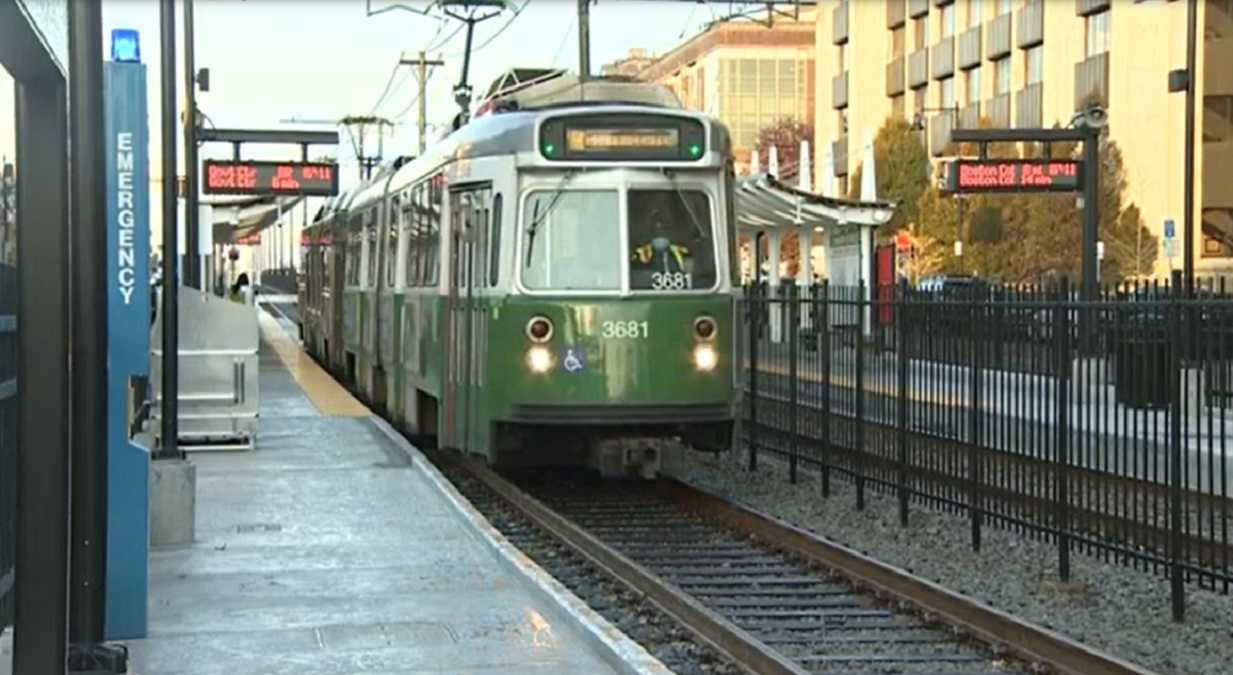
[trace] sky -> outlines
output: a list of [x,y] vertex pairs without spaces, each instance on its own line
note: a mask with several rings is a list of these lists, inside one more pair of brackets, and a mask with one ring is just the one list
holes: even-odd
[[[196,66],[210,68],[211,92],[198,94],[198,105],[218,128],[334,129],[323,122],[351,115],[377,114],[399,123],[385,154],[415,154],[415,78],[411,67],[394,70],[401,54],[413,59],[419,50],[431,49],[430,56],[443,58],[445,65],[433,71],[428,89],[428,121],[446,125],[457,110],[450,93],[461,72],[465,30],[438,10],[422,14],[404,8],[429,10],[431,2],[408,0],[401,7],[387,0],[197,0],[195,4]],[[476,26],[470,81],[477,94],[509,67],[578,67],[577,3],[570,0],[512,0],[513,9]],[[591,8],[591,60],[596,73],[601,64],[625,55],[630,46],[665,52],[697,32],[706,23],[730,11],[731,2],[692,2],[676,0],[598,0]],[[116,27],[139,30],[143,62],[149,65],[151,177],[161,177],[159,114],[159,3],[155,0],[103,0],[105,37]],[[0,68],[0,155],[13,156],[12,87],[7,74]],[[245,146],[244,157],[256,159],[298,158],[298,148],[274,146]],[[206,145],[202,156],[230,157],[230,146]],[[345,135],[337,153],[344,164],[353,164],[353,152]],[[290,119],[315,120],[313,124],[287,124]],[[183,80],[182,60],[177,58],[177,80]],[[344,177],[357,173],[344,168]]]

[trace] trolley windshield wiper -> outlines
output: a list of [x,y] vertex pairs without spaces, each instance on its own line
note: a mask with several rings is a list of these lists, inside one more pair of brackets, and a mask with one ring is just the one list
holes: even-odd
[[670,170],[664,170],[663,174],[668,178],[687,213],[700,238],[706,238],[707,234],[706,229],[700,222],[696,214],[691,206],[678,182],[676,175]]
[[539,229],[556,206],[563,195],[565,187],[575,174],[577,170],[569,170],[554,189],[552,197],[544,209],[540,208],[542,202],[537,199],[533,208],[531,223],[526,227],[527,241],[527,249],[524,266],[530,267],[534,246],[535,237]]

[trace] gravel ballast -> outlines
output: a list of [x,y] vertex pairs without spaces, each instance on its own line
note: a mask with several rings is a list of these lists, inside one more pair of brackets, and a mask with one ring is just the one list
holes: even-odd
[[802,467],[797,485],[789,484],[786,463],[764,454],[759,457],[759,470],[752,475],[745,470],[747,458],[688,452],[675,474],[682,480],[814,532],[1008,612],[1165,675],[1233,675],[1233,598],[1187,585],[1186,623],[1172,622],[1168,580],[1162,576],[1102,561],[1076,551],[1072,556],[1072,580],[1062,584],[1057,573],[1057,547],[989,526],[984,529],[982,552],[973,551],[970,544],[970,522],[966,517],[939,512],[913,503],[909,527],[900,527],[896,498],[866,490],[866,510],[856,510],[854,486],[833,480],[831,497],[822,498],[817,472]]

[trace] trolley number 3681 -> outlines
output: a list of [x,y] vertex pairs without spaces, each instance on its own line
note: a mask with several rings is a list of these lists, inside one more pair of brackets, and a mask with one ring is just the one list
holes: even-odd
[[601,334],[604,339],[646,339],[649,335],[649,326],[647,321],[625,320],[627,321],[604,321],[601,325]]

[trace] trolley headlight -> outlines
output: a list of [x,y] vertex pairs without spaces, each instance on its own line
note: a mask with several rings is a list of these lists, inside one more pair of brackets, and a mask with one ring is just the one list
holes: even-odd
[[541,316],[536,316],[529,320],[526,326],[525,332],[528,339],[535,343],[544,343],[550,340],[553,334],[554,330],[552,322],[548,318]]
[[717,331],[717,327],[713,319],[707,316],[699,316],[694,323],[694,331],[697,338],[703,341],[709,341],[713,339]]
[[530,347],[526,355],[526,365],[532,372],[539,373],[544,373],[550,370],[553,364],[553,359],[552,352],[547,348],[539,345]]
[[693,355],[693,359],[696,369],[702,371],[708,371],[712,370],[716,367],[718,359],[717,354],[713,346],[709,344],[700,344],[694,347]]

